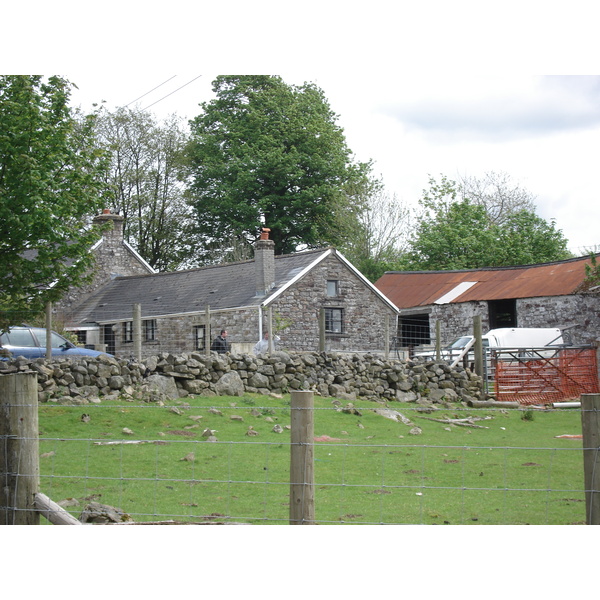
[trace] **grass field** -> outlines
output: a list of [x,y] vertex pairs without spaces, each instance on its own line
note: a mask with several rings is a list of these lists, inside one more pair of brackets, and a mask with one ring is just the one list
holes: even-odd
[[[581,524],[585,522],[582,439],[556,437],[582,433],[579,410],[536,411],[456,408],[426,414],[415,411],[416,405],[395,403],[389,407],[413,421],[410,426],[375,414],[376,403],[355,402],[357,413],[337,411],[331,399],[315,396],[315,513],[319,524]],[[41,491],[57,502],[67,500],[65,507],[77,517],[88,500],[119,507],[137,521],[230,522],[262,524],[286,524],[289,520],[290,397],[276,398],[250,395],[242,397],[187,398],[164,405],[112,401],[87,406],[40,405]],[[460,419],[478,417],[474,427],[430,420]],[[203,435],[206,430],[213,430],[213,442]],[[284,430],[279,434],[272,430],[277,424]],[[250,426],[257,435],[246,435]],[[422,433],[410,433],[415,425]]]

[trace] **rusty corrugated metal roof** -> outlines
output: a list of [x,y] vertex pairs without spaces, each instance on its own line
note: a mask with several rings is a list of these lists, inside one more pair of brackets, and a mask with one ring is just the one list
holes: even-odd
[[[383,293],[399,308],[409,308],[433,304],[445,295],[450,294],[451,303],[566,295],[572,294],[586,278],[585,264],[590,264],[589,256],[564,261],[526,266],[455,271],[387,272],[374,285]],[[453,298],[451,292],[462,282],[475,282],[469,288]]]

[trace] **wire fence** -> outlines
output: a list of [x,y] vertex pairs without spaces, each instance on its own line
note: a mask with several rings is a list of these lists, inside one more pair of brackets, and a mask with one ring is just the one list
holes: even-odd
[[[38,380],[6,401],[12,390],[0,390],[0,472],[3,476],[0,514],[7,523],[32,510],[26,494],[30,483],[79,520],[95,504],[119,508],[117,522],[236,523],[277,524],[290,523],[291,487],[297,482],[307,487],[305,479],[295,480],[290,460],[296,445],[292,440],[289,395],[259,396],[246,393],[240,398],[190,396],[164,403],[128,400],[106,400],[78,405],[69,397],[63,405],[55,398],[38,406]],[[517,408],[474,410],[463,403],[444,404],[347,401],[318,397],[314,409],[315,434],[300,444],[311,448],[314,472],[315,523],[323,524],[568,524],[589,522],[588,495],[599,497],[596,483],[586,482],[584,474],[595,471],[596,457],[586,471],[585,457],[597,452],[600,440],[582,448],[584,409],[537,409],[526,404]],[[597,367],[580,353],[568,362],[594,375],[597,393]],[[16,411],[29,395],[34,398],[35,416],[18,417]],[[548,365],[562,365],[566,360],[544,358],[543,369],[533,362],[536,372],[546,380]],[[35,457],[22,455],[17,445],[25,440],[35,444]],[[521,374],[522,384],[534,381],[530,372]],[[14,498],[5,496],[5,489],[15,490]]]
[[[339,477],[321,477],[317,468],[316,522],[322,524],[344,523],[367,524],[583,524],[585,520],[583,485],[575,480],[565,484],[554,482],[563,469],[571,470],[573,463],[567,457],[558,459],[559,448],[474,447],[373,445],[360,447],[328,445],[327,451],[317,449],[317,461],[335,462]],[[237,474],[238,466],[232,462],[237,453],[234,442],[216,444],[211,457],[224,473],[210,478],[192,468],[185,477],[170,476],[158,466],[165,460],[158,451],[155,456],[156,471],[140,475],[121,466],[115,472],[102,475],[87,465],[73,475],[60,475],[51,471],[41,479],[52,498],[55,489],[69,489],[69,495],[58,504],[68,508],[75,497],[76,504],[97,501],[118,507],[135,521],[224,522],[245,522],[257,524],[287,524],[289,520],[289,471],[273,472],[270,466],[274,445],[262,443],[244,443],[245,462],[260,464],[266,475]],[[440,475],[432,476],[434,459],[447,463],[463,463],[467,453],[480,458],[481,454],[505,467],[501,477],[487,484],[467,476],[465,464],[458,469],[448,468],[447,478]],[[353,462],[357,453],[416,455],[413,461],[406,464],[386,458],[365,466],[374,474],[371,483],[356,483]],[[542,469],[544,482],[540,484],[517,480],[509,476],[508,465],[516,461]],[[110,457],[125,466],[135,458],[129,448]],[[469,457],[469,467],[483,477],[483,466]],[[197,452],[197,445],[181,442],[179,452]],[[90,462],[97,455],[84,446],[79,449]],[[163,508],[167,495],[171,497],[171,508]]]
[[[364,407],[352,414],[335,407],[315,408],[314,465],[315,522],[324,524],[585,524],[585,491],[583,473],[580,410],[544,411],[528,421],[519,410],[490,410],[477,414],[455,407],[443,415],[419,413],[417,408],[404,410],[411,422],[407,424],[383,417]],[[50,407],[40,417],[40,430],[50,429],[52,420],[76,417],[116,427],[121,435],[90,438],[40,436],[40,488],[76,516],[92,501],[120,508],[124,519],[146,522],[287,524],[290,517],[290,464],[289,407],[273,405],[256,408],[205,405],[191,408],[171,422],[164,421],[165,407],[88,407],[85,414],[73,407]],[[191,421],[198,409],[215,413],[196,429],[177,428],[184,420]],[[135,436],[146,420],[151,431],[159,413],[166,431],[146,437]],[[439,443],[445,438],[454,442]]]

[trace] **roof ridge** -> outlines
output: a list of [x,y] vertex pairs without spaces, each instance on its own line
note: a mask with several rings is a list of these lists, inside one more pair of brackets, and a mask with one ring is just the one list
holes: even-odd
[[[221,268],[237,266],[256,262],[254,258],[250,259],[217,264],[216,264],[173,271],[166,271],[125,276],[118,276],[114,279],[129,279],[175,275],[179,275],[187,273],[192,273]],[[321,248],[317,249],[313,249],[282,255],[275,255],[274,259],[290,258],[302,255],[321,253],[326,251],[330,248]]]
[[[466,273],[486,271],[516,270],[548,266],[580,261],[589,260],[590,254],[587,255],[543,263],[534,263],[522,265],[491,267],[482,267],[470,269],[452,269],[430,270],[406,271],[398,270],[390,271],[386,271],[385,274],[428,274],[451,273]],[[600,257],[600,253],[593,253],[595,257]]]

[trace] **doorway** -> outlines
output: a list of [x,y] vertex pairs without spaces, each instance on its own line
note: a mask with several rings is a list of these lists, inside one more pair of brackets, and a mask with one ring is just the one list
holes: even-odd
[[516,300],[514,299],[505,299],[501,300],[488,301],[489,325],[491,329],[510,327],[517,327]]

